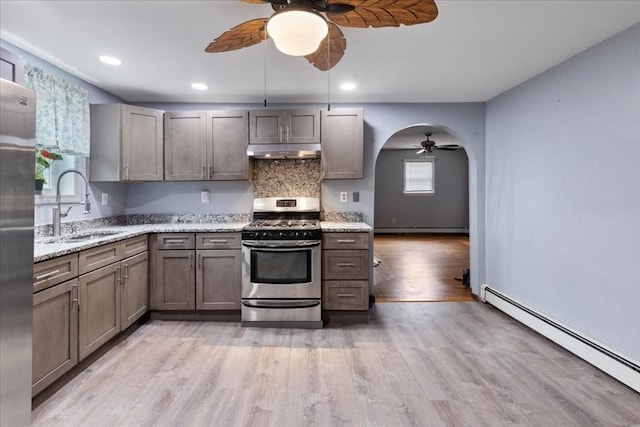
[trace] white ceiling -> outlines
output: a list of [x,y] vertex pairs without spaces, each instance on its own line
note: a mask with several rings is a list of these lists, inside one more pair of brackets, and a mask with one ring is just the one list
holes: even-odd
[[[43,1],[1,0],[0,5],[0,37],[130,102],[178,102],[261,103],[266,96],[270,103],[282,102],[325,103],[329,99],[335,103],[406,102],[456,102],[485,101],[640,21],[640,1],[590,0],[526,1],[436,0],[440,13],[435,22],[408,27],[373,29],[341,28],[347,40],[347,50],[342,60],[329,74],[315,69],[303,58],[289,57],[278,52],[271,41],[234,52],[207,54],[204,49],[215,37],[243,21],[272,15],[271,6],[245,3],[239,0],[182,1]],[[100,63],[96,58],[104,53],[123,59],[123,65],[115,69]],[[208,92],[196,92],[189,87],[195,81],[209,84]],[[339,84],[354,81],[358,88],[351,92],[340,92]]]

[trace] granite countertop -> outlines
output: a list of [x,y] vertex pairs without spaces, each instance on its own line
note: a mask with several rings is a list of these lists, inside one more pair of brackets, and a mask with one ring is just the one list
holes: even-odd
[[38,262],[106,244],[141,235],[152,233],[183,232],[240,232],[247,223],[244,222],[240,223],[166,223],[135,225],[109,226],[83,230],[79,235],[110,233],[93,239],[75,242],[61,242],[59,238],[55,238],[51,237],[47,238],[36,239],[34,245],[34,262]]
[[[151,233],[184,232],[240,232],[247,222],[236,222],[232,223],[162,223],[135,225],[107,226],[84,230],[77,235],[97,234],[98,235],[90,240],[74,241],[75,242],[61,241],[65,236],[61,238],[39,238],[35,240],[34,249],[34,262],[39,262],[109,243],[115,242],[125,239]],[[345,222],[321,221],[321,231],[330,232],[370,232],[373,228],[364,222]]]
[[343,222],[325,221],[321,221],[321,230],[325,232],[368,232],[372,231],[372,227],[367,224],[363,222]]

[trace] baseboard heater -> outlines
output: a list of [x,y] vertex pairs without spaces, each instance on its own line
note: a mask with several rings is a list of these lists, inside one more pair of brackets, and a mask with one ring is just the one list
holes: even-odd
[[640,392],[640,364],[591,339],[544,315],[510,298],[486,285],[482,285],[480,291],[480,299],[493,306],[551,340],[596,367],[633,389]]

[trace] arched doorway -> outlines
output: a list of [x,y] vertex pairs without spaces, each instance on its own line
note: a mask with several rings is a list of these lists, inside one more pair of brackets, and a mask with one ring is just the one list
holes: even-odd
[[[463,269],[469,268],[469,160],[463,147],[456,137],[441,127],[429,125],[415,125],[397,131],[385,142],[375,162],[374,247],[375,258],[381,263],[374,270],[374,295],[377,301],[473,301]],[[433,141],[436,145],[424,142]]]

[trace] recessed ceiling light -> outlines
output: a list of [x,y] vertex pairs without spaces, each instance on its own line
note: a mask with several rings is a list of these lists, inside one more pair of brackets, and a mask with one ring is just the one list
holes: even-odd
[[348,91],[354,90],[356,88],[356,84],[351,82],[347,82],[349,83],[344,83],[340,86],[341,90]]
[[100,61],[109,65],[112,65],[117,66],[122,64],[122,62],[120,59],[113,57],[104,55],[99,57]]
[[206,84],[200,83],[192,83],[191,87],[196,90],[200,90],[203,91],[208,89],[208,87]]

